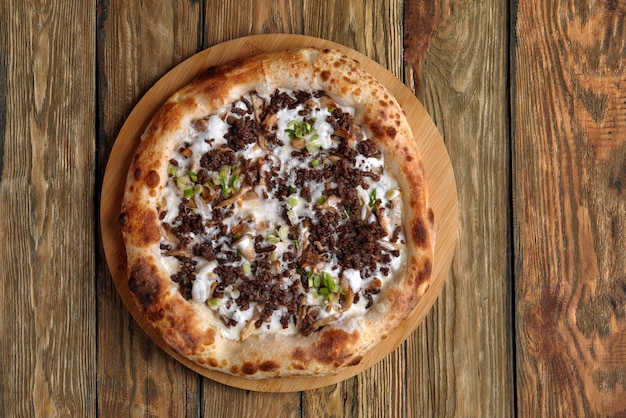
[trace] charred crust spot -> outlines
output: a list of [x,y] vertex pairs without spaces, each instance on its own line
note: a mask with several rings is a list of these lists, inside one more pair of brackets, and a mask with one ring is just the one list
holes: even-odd
[[409,162],[413,161],[413,157],[411,155],[407,155],[406,157],[406,161]]
[[349,345],[355,341],[357,337],[356,333],[350,334],[342,330],[332,329],[325,332],[320,339],[312,348],[312,356],[322,363],[331,364],[337,361],[342,361],[346,356],[350,355]]
[[148,264],[144,260],[136,264],[131,268],[129,280],[129,289],[135,296],[144,310],[151,305],[160,293],[162,288],[157,276],[157,272],[155,271],[154,267]]
[[128,215],[126,212],[122,212],[119,216],[119,222],[120,226],[124,227],[128,221],[129,219]]
[[388,126],[386,132],[388,137],[389,137],[392,139],[394,139],[397,133],[396,129],[392,126]]
[[140,180],[142,176],[142,170],[138,168],[134,170],[134,176],[135,180]]
[[273,361],[267,360],[269,361],[265,361],[259,365],[259,369],[263,371],[271,371],[275,370],[279,368],[279,364]]
[[325,70],[320,73],[320,77],[322,81],[326,82],[330,79],[331,75],[329,71]]
[[293,359],[298,361],[303,362],[305,361],[307,357],[305,351],[299,348],[298,348],[293,352],[292,357]]
[[249,362],[245,362],[242,366],[242,372],[247,375],[252,375],[258,372],[258,367],[254,364]]
[[292,363],[292,368],[295,370],[305,370],[306,368],[306,366],[304,364],[300,363]]
[[145,182],[147,186],[151,188],[155,188],[159,183],[160,181],[160,177],[159,175],[156,171],[152,170],[146,175]]
[[381,124],[377,122],[373,122],[372,124],[371,122],[370,128],[375,137],[379,138],[384,137],[385,133],[385,129],[384,128]]
[[432,264],[430,260],[431,259],[425,259],[419,272],[418,273],[417,279],[417,283],[420,284],[426,281],[430,278],[432,271]]
[[213,358],[209,358],[207,361],[210,366],[213,367],[217,367],[218,365],[218,364],[217,360]]
[[234,374],[238,374],[239,369],[238,366],[234,365],[231,368],[231,372]]
[[412,238],[417,246],[421,247],[425,247],[427,243],[428,235],[428,229],[427,229],[423,219],[417,219],[413,225],[411,229]]

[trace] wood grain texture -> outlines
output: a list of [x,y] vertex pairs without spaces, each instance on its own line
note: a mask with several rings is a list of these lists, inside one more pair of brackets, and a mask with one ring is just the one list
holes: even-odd
[[[304,2],[304,33],[339,43],[355,50],[373,59],[402,80],[402,0],[381,1],[367,0],[356,2],[309,0]],[[406,390],[404,375],[404,367],[396,367],[405,363],[403,347],[401,347],[376,365],[350,380],[338,384],[333,393],[341,393],[341,396],[328,397],[324,388],[304,393],[302,401],[306,416],[377,416],[375,415],[393,417],[406,416],[404,411]]]
[[0,416],[93,416],[95,412],[95,313],[92,308],[94,297],[94,220],[93,216],[94,164],[94,34],[92,30],[95,18],[94,10],[85,3],[63,6],[57,3],[35,1],[0,4],[0,149],[0,238],[3,244],[0,249],[0,318]]
[[[295,2],[284,0],[273,0],[265,2],[247,0],[234,3],[228,0],[207,1],[205,16],[204,44],[205,48],[225,41],[253,34],[274,33],[302,33],[302,10],[300,2]],[[300,416],[300,393],[285,393],[273,394],[254,392],[245,392],[239,389],[228,387],[206,379],[203,386],[202,395],[204,410],[211,411],[217,416],[241,416],[254,410],[258,416],[271,418],[279,416],[292,417]],[[233,402],[222,402],[225,397],[233,399]]]
[[[99,2],[97,34],[98,48],[98,105],[99,127],[97,142],[100,150],[98,176],[101,182],[108,155],[118,132],[131,109],[150,86],[172,67],[201,48],[201,5],[191,1],[159,2],[112,1]],[[145,335],[122,304],[112,281],[100,247],[97,287],[98,293],[98,342],[97,346],[98,364],[98,412],[103,416],[146,416],[150,415],[187,416],[198,416],[201,410],[199,389],[202,385],[201,379],[194,373],[173,361]]]
[[510,416],[514,414],[514,394],[511,291],[511,237],[509,189],[510,185],[509,158],[507,75],[507,11],[505,3],[498,1],[475,2],[457,1],[435,1],[418,4],[406,9],[405,21],[407,60],[406,82],[418,92],[418,96],[432,117],[443,136],[459,183],[459,205],[460,237],[450,277],[432,312],[407,345],[407,387],[420,387],[421,391],[409,391],[407,402],[412,416]]
[[515,167],[515,222],[516,276],[517,360],[518,378],[517,401],[521,415],[596,416],[626,416],[626,240],[626,201],[623,188],[626,178],[626,60],[626,8],[623,2],[607,1],[579,2],[575,1],[531,2],[521,0],[516,11],[514,63],[513,115]]

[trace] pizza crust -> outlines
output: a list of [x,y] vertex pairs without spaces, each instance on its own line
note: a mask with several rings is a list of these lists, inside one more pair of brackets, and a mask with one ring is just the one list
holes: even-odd
[[[421,159],[403,111],[388,91],[354,61],[336,51],[308,48],[292,51],[261,55],[212,68],[170,97],[156,113],[141,139],[129,170],[120,218],[128,259],[129,287],[134,299],[146,318],[173,349],[202,366],[234,375],[255,378],[301,375],[320,376],[336,373],[343,368],[358,364],[367,351],[401,324],[419,302],[429,285],[432,268],[435,233],[434,215],[430,207]],[[156,210],[161,193],[168,187],[168,164],[175,145],[191,133],[187,128],[192,121],[210,114],[251,91],[272,91],[277,88],[312,91],[322,90],[338,104],[354,107],[356,119],[384,153],[388,168],[397,179],[402,191],[403,214],[407,258],[405,267],[381,293],[376,304],[362,316],[329,325],[308,335],[256,334],[242,341],[225,338],[217,329],[215,317],[204,307],[184,299],[160,261],[159,243],[163,234]]]

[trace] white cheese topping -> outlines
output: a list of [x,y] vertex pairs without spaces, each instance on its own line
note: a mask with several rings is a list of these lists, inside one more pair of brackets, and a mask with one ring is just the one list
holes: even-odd
[[190,126],[190,137],[176,147],[169,171],[169,187],[163,191],[159,206],[164,233],[161,245],[163,264],[184,296],[212,311],[223,322],[222,334],[229,339],[247,338],[250,334],[272,332],[288,334],[314,332],[322,320],[332,315],[342,321],[360,316],[376,302],[379,294],[405,264],[404,235],[401,228],[402,206],[398,182],[385,167],[384,154],[368,141],[366,133],[353,121],[354,109],[346,106],[338,107],[322,94],[303,95],[285,90],[268,96],[253,92]]

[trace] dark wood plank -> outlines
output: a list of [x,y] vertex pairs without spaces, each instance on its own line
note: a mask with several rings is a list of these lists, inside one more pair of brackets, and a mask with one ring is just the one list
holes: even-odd
[[520,1],[516,11],[513,112],[515,169],[515,221],[517,328],[517,404],[522,415],[581,416],[626,416],[626,410],[626,238],[626,146],[626,5],[622,2]]
[[95,412],[95,338],[94,233],[93,203],[95,146],[94,141],[94,39],[95,11],[87,1],[65,5],[58,2],[1,2],[0,7],[0,163],[0,236],[3,243],[0,250],[0,318],[0,416],[93,416]]
[[432,312],[407,344],[407,400],[409,416],[510,416],[514,414],[512,342],[511,269],[510,251],[511,239],[508,162],[509,158],[507,76],[507,11],[505,2],[496,1],[476,2],[443,2],[436,0],[405,3],[406,81],[418,94],[444,138],[455,170],[459,197],[460,235],[450,277]]
[[[144,3],[121,0],[98,2],[98,115],[99,119],[98,146],[101,153],[99,157],[99,178],[102,179],[107,158],[119,130],[133,107],[142,96],[158,79],[179,62],[201,49],[202,6],[197,2],[185,1]],[[199,376],[172,359],[146,336],[124,307],[108,272],[101,247],[99,247],[98,292],[98,342],[97,349],[98,363],[98,412],[103,416],[145,415],[200,416],[199,388],[202,382]]]

